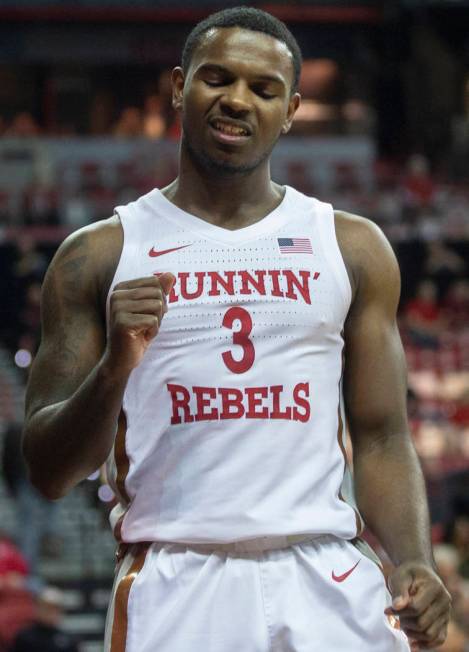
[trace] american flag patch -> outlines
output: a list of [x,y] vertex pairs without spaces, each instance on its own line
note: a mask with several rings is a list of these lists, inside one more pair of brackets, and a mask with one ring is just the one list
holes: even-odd
[[278,238],[278,242],[280,253],[285,254],[298,253],[311,254],[313,253],[310,240],[309,238]]

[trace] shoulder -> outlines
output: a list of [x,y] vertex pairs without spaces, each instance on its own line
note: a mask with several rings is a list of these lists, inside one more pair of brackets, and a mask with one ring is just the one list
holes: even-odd
[[400,278],[399,269],[396,257],[390,244],[383,232],[374,222],[366,218],[343,211],[334,211],[337,240],[351,281],[355,296],[359,291],[371,286],[379,286],[383,289],[389,285],[400,286]]
[[392,255],[392,247],[384,234],[377,224],[371,220],[360,216],[343,211],[334,211],[336,232],[339,245],[345,255],[352,258],[357,255],[357,252],[362,253],[365,249],[369,249],[373,252]]
[[116,216],[99,221],[81,228],[69,235],[62,243],[57,251],[56,258],[65,258],[73,254],[79,250],[82,252],[92,253],[99,250],[104,247],[118,248],[122,246],[123,234],[119,218]]
[[49,268],[48,275],[57,274],[75,280],[78,291],[91,292],[100,303],[105,299],[122,251],[123,243],[123,232],[120,220],[116,215],[99,221],[75,231],[66,238],[59,247]]

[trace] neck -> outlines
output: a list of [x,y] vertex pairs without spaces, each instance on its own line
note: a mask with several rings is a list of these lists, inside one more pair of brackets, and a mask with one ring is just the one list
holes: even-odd
[[201,169],[195,164],[183,145],[180,151],[178,177],[162,191],[167,198],[181,209],[221,226],[237,228],[245,220],[258,219],[272,210],[283,198],[283,189],[272,181],[270,175],[270,163],[268,159],[251,172],[245,173],[217,173]]

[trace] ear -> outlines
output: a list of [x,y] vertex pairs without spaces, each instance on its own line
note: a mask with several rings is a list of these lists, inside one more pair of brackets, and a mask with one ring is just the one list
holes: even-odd
[[293,119],[296,112],[299,106],[301,101],[301,97],[299,93],[294,93],[290,98],[288,106],[287,115],[281,130],[282,134],[286,134],[290,130]]
[[184,73],[181,67],[175,67],[172,71],[171,79],[172,87],[172,105],[175,110],[178,111],[182,110],[183,101],[184,77]]

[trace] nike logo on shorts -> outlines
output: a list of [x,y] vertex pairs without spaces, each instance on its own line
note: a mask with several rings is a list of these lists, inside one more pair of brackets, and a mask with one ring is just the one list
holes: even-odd
[[332,579],[338,583],[342,582],[349,577],[349,575],[353,572],[360,562],[360,559],[353,567],[344,573],[340,575],[336,575],[333,570],[332,573]]
[[184,245],[159,251],[155,250],[154,247],[151,248],[148,254],[151,257],[155,257],[159,256],[178,250],[192,245],[189,244],[188,245]]

